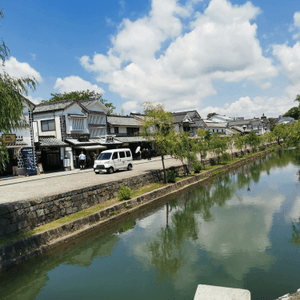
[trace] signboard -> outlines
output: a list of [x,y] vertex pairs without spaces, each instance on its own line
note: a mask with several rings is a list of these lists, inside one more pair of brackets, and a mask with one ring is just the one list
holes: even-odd
[[2,137],[3,142],[6,144],[11,143],[15,143],[16,137],[16,135],[14,134],[3,134]]
[[90,135],[91,134],[82,134],[78,136],[78,141],[83,142],[89,141]]
[[33,148],[31,147],[26,147],[21,149],[23,155],[23,159],[25,164],[25,168],[28,175],[36,175],[37,173],[37,171],[35,165],[35,161],[34,157]]
[[38,169],[37,170],[39,174],[44,173],[43,167],[41,163],[38,164]]

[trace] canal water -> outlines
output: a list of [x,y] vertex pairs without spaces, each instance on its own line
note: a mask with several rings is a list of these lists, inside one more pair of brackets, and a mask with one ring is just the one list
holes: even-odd
[[135,216],[131,216],[123,222],[111,228],[96,231],[14,268],[0,273],[0,299],[65,299],[157,299],[193,299],[198,284],[203,284],[250,289],[252,300],[274,299],[287,293],[295,292],[300,286],[300,189],[299,175],[300,161],[289,152],[284,151],[264,158],[217,179],[211,184],[194,189],[160,206]]

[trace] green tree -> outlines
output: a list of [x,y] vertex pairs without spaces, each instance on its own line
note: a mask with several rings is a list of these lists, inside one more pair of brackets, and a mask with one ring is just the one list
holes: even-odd
[[299,116],[299,107],[293,107],[284,114],[282,115],[285,117],[291,117],[295,119],[296,120],[298,120]]
[[286,140],[289,136],[292,130],[292,127],[288,124],[277,124],[272,132],[273,136],[277,139],[277,143],[280,144],[280,140],[286,141]]
[[145,117],[143,121],[143,125],[141,135],[147,139],[148,141],[152,143],[157,153],[157,154],[161,156],[162,163],[164,175],[164,183],[167,183],[167,176],[164,161],[165,154],[166,155],[174,153],[174,147],[176,143],[176,137],[175,132],[172,127],[172,118],[169,112],[165,112],[163,105],[158,104],[154,105],[150,102],[144,102],[143,106]]
[[234,144],[235,148],[239,149],[241,151],[244,145],[244,135],[243,137],[240,133],[236,133],[233,138],[234,142]]
[[203,163],[203,158],[207,156],[207,151],[209,151],[209,144],[210,136],[210,132],[209,130],[199,129],[197,132],[197,136],[198,138],[196,139],[197,143],[194,151],[196,152],[194,153],[199,153],[200,155],[200,161],[202,165]]
[[299,156],[300,152],[300,122],[298,121],[294,123],[293,122],[293,126],[290,126],[290,133],[287,140],[287,143],[289,146],[296,147],[297,153]]
[[63,94],[57,93],[51,93],[52,97],[48,100],[43,100],[42,103],[49,103],[74,99],[75,101],[85,100],[93,98],[98,100],[103,104],[109,109],[109,113],[107,114],[112,114],[114,109],[116,108],[112,103],[108,103],[108,101],[102,98],[102,95],[93,90],[94,91],[91,91],[87,89],[88,90],[74,91],[68,93],[64,92]]
[[218,158],[219,163],[220,161],[220,155],[222,155],[228,148],[228,141],[226,138],[220,137],[221,136],[217,133],[213,133],[210,140],[210,148],[213,152]]
[[[35,90],[37,82],[34,77],[30,78],[29,77],[25,78],[23,77],[17,78],[9,76],[6,72],[0,74],[0,131],[3,134],[8,134],[12,132],[12,130],[16,130],[24,128],[26,124],[22,117],[23,113],[23,106],[26,101],[23,95],[28,95],[28,88]],[[8,159],[8,152],[5,144],[1,138],[0,141],[0,171],[5,170]],[[5,66],[5,61],[8,57],[10,51],[2,39],[2,43],[0,45],[0,57],[2,60],[2,65]],[[3,13],[3,9],[1,7],[0,12],[0,19],[4,17]]]
[[[190,155],[191,145],[189,137],[190,137],[190,133],[189,132],[179,131],[176,135],[176,142],[173,149],[173,153],[171,154],[175,154],[175,158],[181,159],[180,160],[184,168],[184,159],[188,159]],[[186,170],[186,175],[188,172],[187,167]]]
[[249,134],[245,136],[245,142],[252,147],[252,152],[254,152],[254,149],[260,145],[261,141],[259,137],[255,132],[255,131],[252,130]]
[[207,119],[211,118],[213,116],[218,114],[214,112],[213,113],[209,113],[207,116]]

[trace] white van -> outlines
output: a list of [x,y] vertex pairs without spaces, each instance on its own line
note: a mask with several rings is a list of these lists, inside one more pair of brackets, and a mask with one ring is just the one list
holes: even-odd
[[120,169],[124,169],[131,170],[133,166],[133,160],[131,150],[128,148],[119,148],[121,149],[116,149],[106,150],[100,153],[100,154],[95,162],[93,167],[95,173],[99,173],[106,172],[111,174],[115,171]]

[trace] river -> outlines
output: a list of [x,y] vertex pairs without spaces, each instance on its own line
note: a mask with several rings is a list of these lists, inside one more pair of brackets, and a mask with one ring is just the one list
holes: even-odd
[[203,284],[250,289],[252,300],[275,299],[283,294],[295,292],[300,286],[299,274],[300,266],[300,180],[298,173],[300,161],[289,152],[281,151],[236,170],[217,179],[209,185],[198,187],[164,204],[137,215],[130,216],[125,221],[105,230],[98,230],[6,271],[0,272],[0,299],[28,300],[35,299],[153,299],[193,299],[198,284]]

